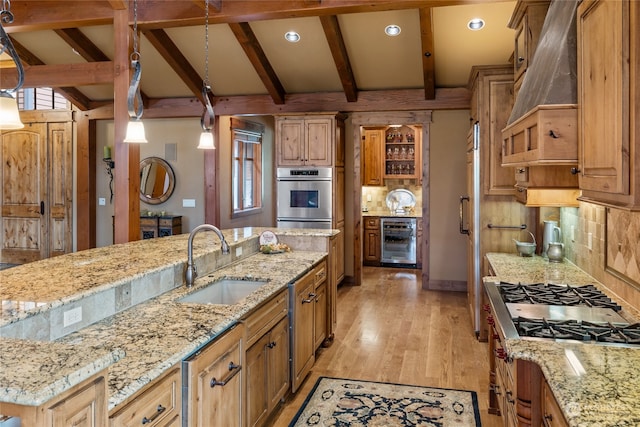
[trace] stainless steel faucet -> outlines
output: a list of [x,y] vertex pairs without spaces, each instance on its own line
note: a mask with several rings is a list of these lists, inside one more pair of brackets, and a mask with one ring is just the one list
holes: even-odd
[[220,230],[215,226],[208,224],[202,224],[193,229],[190,234],[188,240],[188,256],[187,267],[185,273],[185,281],[187,287],[191,287],[197,275],[197,271],[193,261],[193,239],[198,232],[205,230],[209,230],[215,232],[221,241],[222,254],[229,254],[230,250],[229,246]]

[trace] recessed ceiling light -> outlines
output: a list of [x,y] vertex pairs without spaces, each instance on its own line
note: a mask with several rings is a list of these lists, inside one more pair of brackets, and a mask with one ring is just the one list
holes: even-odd
[[385,27],[385,33],[389,36],[395,36],[399,35],[401,31],[401,27],[397,25],[389,25]]
[[297,32],[293,31],[286,32],[284,36],[287,41],[294,43],[298,42],[300,40],[300,36]]
[[484,27],[485,23],[482,19],[478,18],[474,18],[468,22],[467,26],[470,30],[475,31],[482,29]]

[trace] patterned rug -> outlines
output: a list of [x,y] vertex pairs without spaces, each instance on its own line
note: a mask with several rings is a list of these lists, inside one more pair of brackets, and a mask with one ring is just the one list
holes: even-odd
[[411,426],[430,427],[481,427],[476,392],[376,382],[324,377],[320,377],[299,411],[288,427],[318,426],[381,427]]

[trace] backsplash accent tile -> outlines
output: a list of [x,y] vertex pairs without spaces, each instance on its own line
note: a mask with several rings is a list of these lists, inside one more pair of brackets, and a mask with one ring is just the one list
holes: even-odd
[[[398,189],[405,189],[410,191],[416,196],[416,212],[420,212],[422,208],[422,189],[421,185],[417,185],[415,180],[409,179],[385,179],[385,186],[363,186],[361,204],[362,208],[367,207],[370,212],[383,211],[388,211],[388,208],[386,204],[386,197],[389,192]],[[367,201],[367,196],[371,195],[371,201]]]

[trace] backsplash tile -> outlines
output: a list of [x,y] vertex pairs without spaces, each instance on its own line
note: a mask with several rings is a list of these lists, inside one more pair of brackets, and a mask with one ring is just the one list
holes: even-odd
[[[416,184],[416,180],[410,179],[387,179],[385,182],[386,186],[362,186],[362,194],[361,205],[363,208],[367,207],[370,212],[383,211],[388,211],[388,208],[386,204],[386,197],[389,192],[398,189],[405,189],[410,191],[416,196],[416,212],[420,212],[422,208],[422,189],[421,185]],[[367,196],[371,196],[371,201],[367,201]]]

